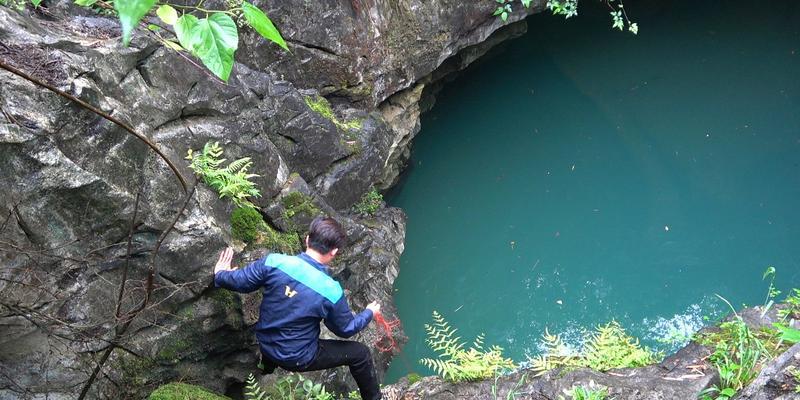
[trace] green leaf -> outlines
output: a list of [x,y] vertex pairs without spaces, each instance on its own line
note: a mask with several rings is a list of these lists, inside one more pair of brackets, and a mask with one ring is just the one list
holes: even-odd
[[36,8],[38,8],[40,5],[42,1],[43,0],[31,0],[31,4]]
[[206,19],[199,20],[197,26],[192,29],[191,34],[193,39],[191,52],[197,56],[210,71],[224,81],[228,80],[233,64],[235,51],[238,47],[238,31],[235,22],[227,15],[223,13],[213,13]]
[[781,340],[791,343],[796,343],[800,342],[800,330],[796,329],[776,323],[777,324],[773,324],[777,329],[781,331]]
[[98,1],[96,0],[75,0],[75,4],[84,7],[88,7],[96,3]]
[[177,51],[183,51],[184,49],[183,47],[171,40],[164,40],[163,42],[165,46]]
[[508,12],[504,11],[500,14],[501,18],[504,22],[507,21],[508,17]]
[[176,20],[175,29],[176,35],[180,44],[186,49],[193,52],[194,44],[197,38],[193,31],[199,23],[199,20],[194,15],[186,14]]
[[156,32],[160,31],[162,29],[160,26],[152,24],[148,24],[147,29],[151,31]]
[[132,32],[138,23],[149,11],[155,4],[157,0],[115,0],[114,5],[119,17],[122,28],[123,38],[123,43],[127,46],[130,41]]
[[273,23],[264,12],[257,7],[246,1],[242,1],[242,7],[243,13],[249,25],[264,38],[277,44],[284,49],[288,51],[289,50],[286,43],[278,30]]
[[156,15],[165,23],[169,25],[175,25],[178,19],[178,14],[176,10],[171,6],[167,4],[163,4],[156,11]]

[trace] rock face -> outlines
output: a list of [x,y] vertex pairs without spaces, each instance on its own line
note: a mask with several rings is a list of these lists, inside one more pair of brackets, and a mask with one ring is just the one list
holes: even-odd
[[[310,197],[316,208],[343,221],[351,243],[335,265],[335,274],[347,291],[354,310],[377,298],[392,318],[391,289],[403,247],[404,216],[400,210],[385,209],[370,217],[355,216],[348,210],[372,186],[388,187],[395,178],[417,127],[422,86],[437,79],[437,68],[462,49],[482,43],[503,24],[491,15],[495,2],[358,0],[335,2],[287,1],[255,2],[270,13],[286,37],[292,52],[287,54],[250,33],[244,32],[231,81],[221,83],[183,56],[165,48],[143,31],[137,31],[129,48],[120,46],[118,22],[74,7],[69,1],[44,2],[44,10],[18,12],[0,6],[0,60],[89,104],[146,137],[164,156],[157,155],[146,143],[110,121],[4,70],[0,70],[0,179],[0,375],[0,398],[74,398],[94,379],[86,398],[140,397],[158,383],[178,379],[223,391],[242,381],[254,369],[256,353],[247,310],[253,299],[210,287],[212,266],[219,250],[230,244],[230,204],[203,184],[197,184],[183,157],[188,149],[198,149],[211,140],[221,143],[227,160],[252,156],[262,197],[253,199],[275,229],[290,229],[279,201],[296,191]],[[444,70],[461,68],[489,45],[468,48]],[[332,107],[330,116],[310,109],[321,94]],[[360,121],[357,129],[342,129],[331,118]],[[346,372],[323,376],[327,382],[346,384]],[[388,363],[388,354],[374,353],[381,374]],[[377,334],[372,327],[359,338],[372,343]],[[540,10],[544,2],[536,2],[529,12]],[[177,176],[164,159],[176,166]],[[525,17],[519,11],[511,21]]]

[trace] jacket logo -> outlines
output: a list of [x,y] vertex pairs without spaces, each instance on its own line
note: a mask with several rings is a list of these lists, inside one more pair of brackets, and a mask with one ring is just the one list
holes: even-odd
[[285,288],[285,295],[290,298],[291,298],[297,294],[297,292],[296,290],[292,290],[288,285]]

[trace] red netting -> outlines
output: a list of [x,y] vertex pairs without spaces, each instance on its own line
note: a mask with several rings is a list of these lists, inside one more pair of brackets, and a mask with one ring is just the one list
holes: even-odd
[[390,321],[385,320],[382,314],[379,313],[375,315],[375,320],[379,327],[379,336],[375,343],[377,349],[382,352],[391,352],[399,349],[396,342],[395,343],[393,332],[400,328],[401,323],[399,319],[395,319]]

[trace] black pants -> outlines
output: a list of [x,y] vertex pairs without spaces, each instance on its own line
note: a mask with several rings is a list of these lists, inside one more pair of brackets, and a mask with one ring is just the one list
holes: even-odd
[[302,367],[278,364],[271,364],[266,357],[261,357],[266,372],[272,372],[277,365],[286,370],[296,372],[303,372],[327,369],[345,365],[349,367],[350,371],[356,382],[363,400],[376,400],[381,399],[381,395],[376,374],[369,349],[361,343],[353,341],[331,340],[319,340],[319,346],[316,356],[309,365]]

